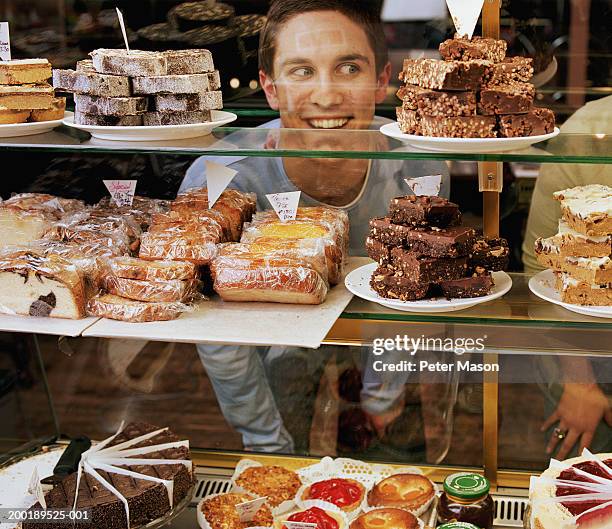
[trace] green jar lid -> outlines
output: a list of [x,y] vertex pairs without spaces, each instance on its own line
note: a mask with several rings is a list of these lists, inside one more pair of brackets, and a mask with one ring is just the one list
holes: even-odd
[[487,478],[478,474],[465,472],[450,475],[445,480],[444,485],[444,489],[447,494],[460,499],[469,500],[479,499],[487,495],[490,489],[490,484]]
[[480,528],[470,523],[462,522],[451,522],[438,526],[438,528],[436,529],[480,529]]

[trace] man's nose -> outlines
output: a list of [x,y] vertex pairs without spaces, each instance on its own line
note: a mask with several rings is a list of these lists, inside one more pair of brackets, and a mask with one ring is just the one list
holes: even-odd
[[314,84],[311,94],[311,103],[327,108],[342,104],[344,99],[343,92],[343,88],[340,83],[336,82],[331,78],[327,76],[321,76]]

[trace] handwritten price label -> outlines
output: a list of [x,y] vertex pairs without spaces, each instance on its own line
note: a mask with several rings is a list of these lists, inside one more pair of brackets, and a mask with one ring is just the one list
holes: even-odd
[[266,501],[268,497],[262,497],[254,500],[242,503],[236,505],[236,511],[238,512],[239,516],[241,522],[248,522],[253,520],[256,514]]
[[438,196],[441,189],[442,175],[433,175],[431,176],[427,176],[409,179],[404,180],[416,196]]
[[0,60],[7,61],[11,61],[11,52],[10,41],[9,26],[8,22],[0,22]]
[[451,15],[458,34],[462,37],[467,35],[470,39],[472,38],[476,25],[484,4],[484,0],[446,0]]
[[283,524],[284,528],[289,529],[317,529],[317,523],[302,522],[288,521],[284,521]]
[[35,495],[37,499],[41,506],[45,509],[47,508],[45,499],[37,468],[35,467],[30,480],[28,488],[28,493]]
[[270,194],[266,195],[267,198],[277,214],[281,222],[286,222],[291,220],[295,220],[299,203],[301,192],[299,191],[293,192]]
[[134,199],[137,182],[136,180],[105,180],[103,181],[111,196],[112,201],[119,207],[130,206],[132,205]]

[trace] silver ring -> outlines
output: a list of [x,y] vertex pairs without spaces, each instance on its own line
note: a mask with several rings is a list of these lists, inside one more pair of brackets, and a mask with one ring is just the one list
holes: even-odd
[[557,438],[557,439],[561,440],[567,437],[568,432],[567,430],[563,430],[559,428],[555,428],[553,433]]

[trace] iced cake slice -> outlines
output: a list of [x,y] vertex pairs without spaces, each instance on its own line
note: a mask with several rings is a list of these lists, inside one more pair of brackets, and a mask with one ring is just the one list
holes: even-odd
[[556,273],[556,287],[560,294],[563,302],[585,306],[612,306],[612,283],[604,284],[592,284],[576,279],[569,274],[565,273]]
[[564,219],[571,228],[585,235],[592,236],[606,236],[612,234],[612,187],[604,185],[586,185],[557,192],[553,195],[556,200],[560,201]]
[[23,60],[0,61],[0,85],[42,84],[47,82],[52,77],[52,70],[51,65],[47,59],[21,59]]

